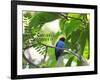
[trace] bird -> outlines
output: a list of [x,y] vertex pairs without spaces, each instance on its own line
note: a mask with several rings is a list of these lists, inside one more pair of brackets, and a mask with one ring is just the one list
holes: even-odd
[[55,53],[56,61],[58,61],[58,60],[61,55],[62,52],[63,54],[63,49],[58,49],[60,48],[64,48],[65,43],[63,42],[65,42],[65,38],[63,37],[61,37],[57,42],[55,46],[56,48],[55,49]]

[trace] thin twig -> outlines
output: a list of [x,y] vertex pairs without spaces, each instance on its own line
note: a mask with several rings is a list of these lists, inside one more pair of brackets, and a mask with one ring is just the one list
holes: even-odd
[[81,19],[77,18],[66,15],[66,16],[62,13],[59,15],[68,20],[68,18],[70,18],[74,19],[79,20],[84,23],[86,23]]
[[23,52],[23,57],[28,63],[33,65],[34,67],[39,68],[39,67],[40,66],[36,65],[26,58],[25,54]]

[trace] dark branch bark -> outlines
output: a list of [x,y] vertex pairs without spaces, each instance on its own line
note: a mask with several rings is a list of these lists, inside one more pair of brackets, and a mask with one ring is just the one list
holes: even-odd
[[[83,61],[81,62],[85,65],[88,65],[87,61],[85,61],[85,59],[81,56],[80,56],[76,53],[72,51],[65,48],[59,48],[52,46],[47,45],[42,43],[40,43],[41,45],[46,46],[46,50],[48,47],[52,48],[64,50],[69,53],[74,54],[72,55],[76,56],[79,61]],[[47,51],[45,54],[45,58],[44,59],[46,58]],[[32,44],[31,46],[27,47],[29,48],[33,46]],[[26,47],[25,49],[27,49]],[[44,60],[43,59],[43,61],[44,61]],[[33,64],[33,63],[32,62],[32,64]]]
[[69,16],[65,16],[62,12],[60,15],[61,16],[67,20],[69,19],[67,18],[71,18],[74,19],[79,20],[84,23],[86,23],[81,19]]
[[65,15],[61,13],[60,15],[64,17],[66,19],[70,18],[82,21],[82,19],[77,18],[69,16],[65,16]]

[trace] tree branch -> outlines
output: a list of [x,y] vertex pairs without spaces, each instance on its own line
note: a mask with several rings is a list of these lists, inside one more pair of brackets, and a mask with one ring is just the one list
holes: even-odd
[[60,15],[61,16],[64,18],[68,20],[68,18],[70,18],[74,19],[79,20],[84,23],[86,23],[81,19],[69,16],[65,16],[62,12]]
[[23,57],[28,63],[33,65],[34,67],[39,68],[39,67],[40,66],[36,65],[26,58],[25,54],[23,52]]
[[[74,54],[72,55],[76,56],[79,61],[82,61],[82,63],[85,63],[83,64],[88,65],[86,60],[81,56],[80,56],[76,53],[72,51],[65,48],[59,48],[52,46],[47,45],[39,42],[40,44],[46,47],[47,50],[48,47],[57,49],[64,50],[69,53]],[[27,47],[29,48],[33,46],[32,44],[31,46]],[[45,56],[46,58],[46,53]],[[25,49],[27,49],[26,47]],[[47,54],[47,51],[46,52]]]

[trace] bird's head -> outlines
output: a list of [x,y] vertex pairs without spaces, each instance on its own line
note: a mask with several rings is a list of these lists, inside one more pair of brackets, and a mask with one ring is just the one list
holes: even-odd
[[62,37],[59,39],[64,42],[66,40],[64,39],[66,38]]

